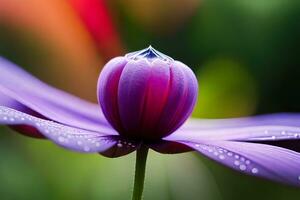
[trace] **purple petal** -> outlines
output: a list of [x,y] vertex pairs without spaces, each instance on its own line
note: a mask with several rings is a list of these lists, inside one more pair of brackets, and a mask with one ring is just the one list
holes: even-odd
[[[4,106],[8,106],[16,109],[22,106],[32,110],[47,118],[64,124],[96,131],[104,126],[109,126],[105,118],[102,113],[100,106],[85,101],[59,90],[49,86],[26,72],[12,63],[0,57],[0,105]],[[10,101],[6,100],[10,99]]]
[[182,125],[191,113],[197,98],[198,85],[197,80],[191,69],[182,63],[175,60],[173,65],[170,69],[170,76],[172,84],[170,84],[170,89],[167,101],[164,109],[161,115],[161,119],[158,124],[159,129],[161,128],[166,129],[162,132],[166,132],[169,134],[176,130],[176,129]]
[[123,57],[116,57],[108,62],[104,67],[101,73],[101,76],[99,76],[97,89],[98,101],[101,106],[103,110],[103,112],[106,117],[106,118],[110,123],[116,130],[121,131],[122,129],[121,121],[119,113],[118,98],[118,90],[120,77],[123,70],[127,62],[127,60]]
[[[51,140],[58,145],[70,150],[86,153],[105,152],[117,145],[118,146],[117,136],[108,136],[116,133],[110,128],[100,128],[97,132],[89,131],[60,124],[52,121],[46,120],[29,115],[7,107],[0,106],[0,124],[7,125],[12,125],[16,126],[20,125],[24,125],[33,129],[34,129],[47,138]],[[128,151],[126,147],[125,150]]]
[[192,148],[210,158],[233,169],[246,174],[255,176],[295,186],[300,187],[300,154],[296,152],[286,149],[269,145],[241,142],[219,141],[200,142],[191,140],[179,142]]
[[290,113],[274,113],[276,114],[271,114],[261,115],[249,117],[234,118],[220,119],[201,119],[191,118],[182,128],[186,130],[201,129],[206,129],[204,130],[210,129],[240,127],[256,126],[261,125],[259,126],[266,125],[291,126],[300,126],[300,114]]
[[146,95],[146,90],[148,81],[150,77],[151,72],[151,68],[148,62],[144,60],[133,61],[129,61],[124,68],[119,82],[118,95],[119,109],[122,125],[127,132],[132,133],[137,133],[142,116],[143,103]]
[[200,141],[207,140],[220,140],[243,141],[263,143],[266,142],[287,141],[296,141],[300,139],[300,115],[290,114],[275,114],[271,115],[252,117],[235,119],[213,120],[192,120],[193,122],[190,121],[181,128],[165,139],[185,139],[187,138]]

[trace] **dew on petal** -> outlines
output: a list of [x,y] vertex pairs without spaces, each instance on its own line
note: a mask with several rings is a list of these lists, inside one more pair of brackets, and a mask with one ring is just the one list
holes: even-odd
[[240,170],[245,171],[247,169],[246,165],[243,164],[239,166]]
[[258,173],[258,169],[256,168],[254,168],[250,171],[254,174],[257,174]]
[[90,150],[91,149],[87,146],[86,146],[82,149],[86,152],[89,152]]
[[117,147],[123,147],[123,146],[120,142],[119,144],[118,142]]
[[240,164],[240,163],[237,159],[235,162],[234,160],[234,165],[239,166]]
[[62,143],[65,142],[65,138],[61,136],[59,138],[58,136],[58,141]]

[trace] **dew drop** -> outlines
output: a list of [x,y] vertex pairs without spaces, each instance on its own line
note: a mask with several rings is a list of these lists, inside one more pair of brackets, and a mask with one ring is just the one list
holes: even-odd
[[65,141],[65,138],[60,136],[59,138],[58,136],[58,141],[62,143]]
[[248,160],[245,161],[246,165],[249,165],[251,162]]
[[245,166],[247,165],[242,165],[244,164],[240,165],[239,169],[240,167],[240,170],[245,171],[247,167]]
[[87,146],[86,146],[82,149],[86,152],[90,151],[90,148]]
[[81,146],[82,145],[82,141],[77,141],[77,145]]
[[240,164],[240,162],[236,160],[235,162],[234,160],[234,165],[239,166]]
[[258,173],[258,169],[256,168],[254,168],[250,171],[254,174],[257,174]]
[[100,147],[100,143],[98,142],[96,142],[95,145],[96,147]]
[[220,155],[219,158],[219,159],[224,160],[225,158],[225,156],[224,155]]
[[122,147],[123,146],[120,142],[119,144],[118,142],[117,147]]
[[277,138],[274,136],[270,137],[274,140]]

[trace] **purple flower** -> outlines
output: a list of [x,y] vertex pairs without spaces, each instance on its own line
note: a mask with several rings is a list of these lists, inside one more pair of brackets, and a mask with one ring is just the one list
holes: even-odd
[[[65,148],[84,153],[99,153],[105,156],[112,157],[122,156],[134,151],[138,151],[137,163],[146,163],[147,148],[150,148],[161,153],[180,153],[190,151],[195,151],[233,169],[246,174],[296,186],[300,186],[300,124],[300,114],[278,114],[232,119],[207,120],[203,119],[191,119],[184,123],[191,113],[197,97],[198,86],[196,78],[192,71],[183,63],[176,61],[150,47],[146,49],[128,54],[123,57],[114,58],[106,64],[99,78],[97,94],[100,106],[85,101],[57,89],[50,87],[3,58],[0,58],[0,123],[11,127],[24,134],[34,137],[44,137]],[[143,179],[143,169],[137,165],[136,180]]]
[[191,113],[196,101],[198,90],[198,86],[196,78],[191,69],[184,64],[162,54],[154,49],[151,46],[144,50],[128,54],[124,57],[118,57],[113,59],[106,64],[99,78],[98,85],[98,98],[104,114],[108,121],[119,134],[125,138],[132,139],[138,141],[157,141],[173,132],[184,123]]

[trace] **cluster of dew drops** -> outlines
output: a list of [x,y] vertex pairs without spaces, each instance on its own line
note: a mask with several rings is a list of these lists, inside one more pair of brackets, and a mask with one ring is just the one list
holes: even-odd
[[[27,124],[32,126],[36,128],[41,132],[47,137],[51,139],[56,143],[61,146],[68,148],[72,148],[74,150],[88,152],[97,152],[101,146],[107,144],[111,144],[111,139],[105,136],[98,133],[89,132],[79,129],[65,126],[52,121],[46,120],[41,119],[12,109],[0,106],[0,120],[6,124],[17,125]],[[122,141],[118,141],[117,145],[119,148],[121,144],[122,146]]]
[[242,171],[246,173],[258,174],[259,172],[259,168],[254,165],[256,164],[252,162],[248,159],[240,155],[227,150],[228,149],[223,149],[223,148],[205,144],[194,144],[195,147],[205,154],[212,154],[215,158],[220,160],[224,162],[232,167],[237,168]]

